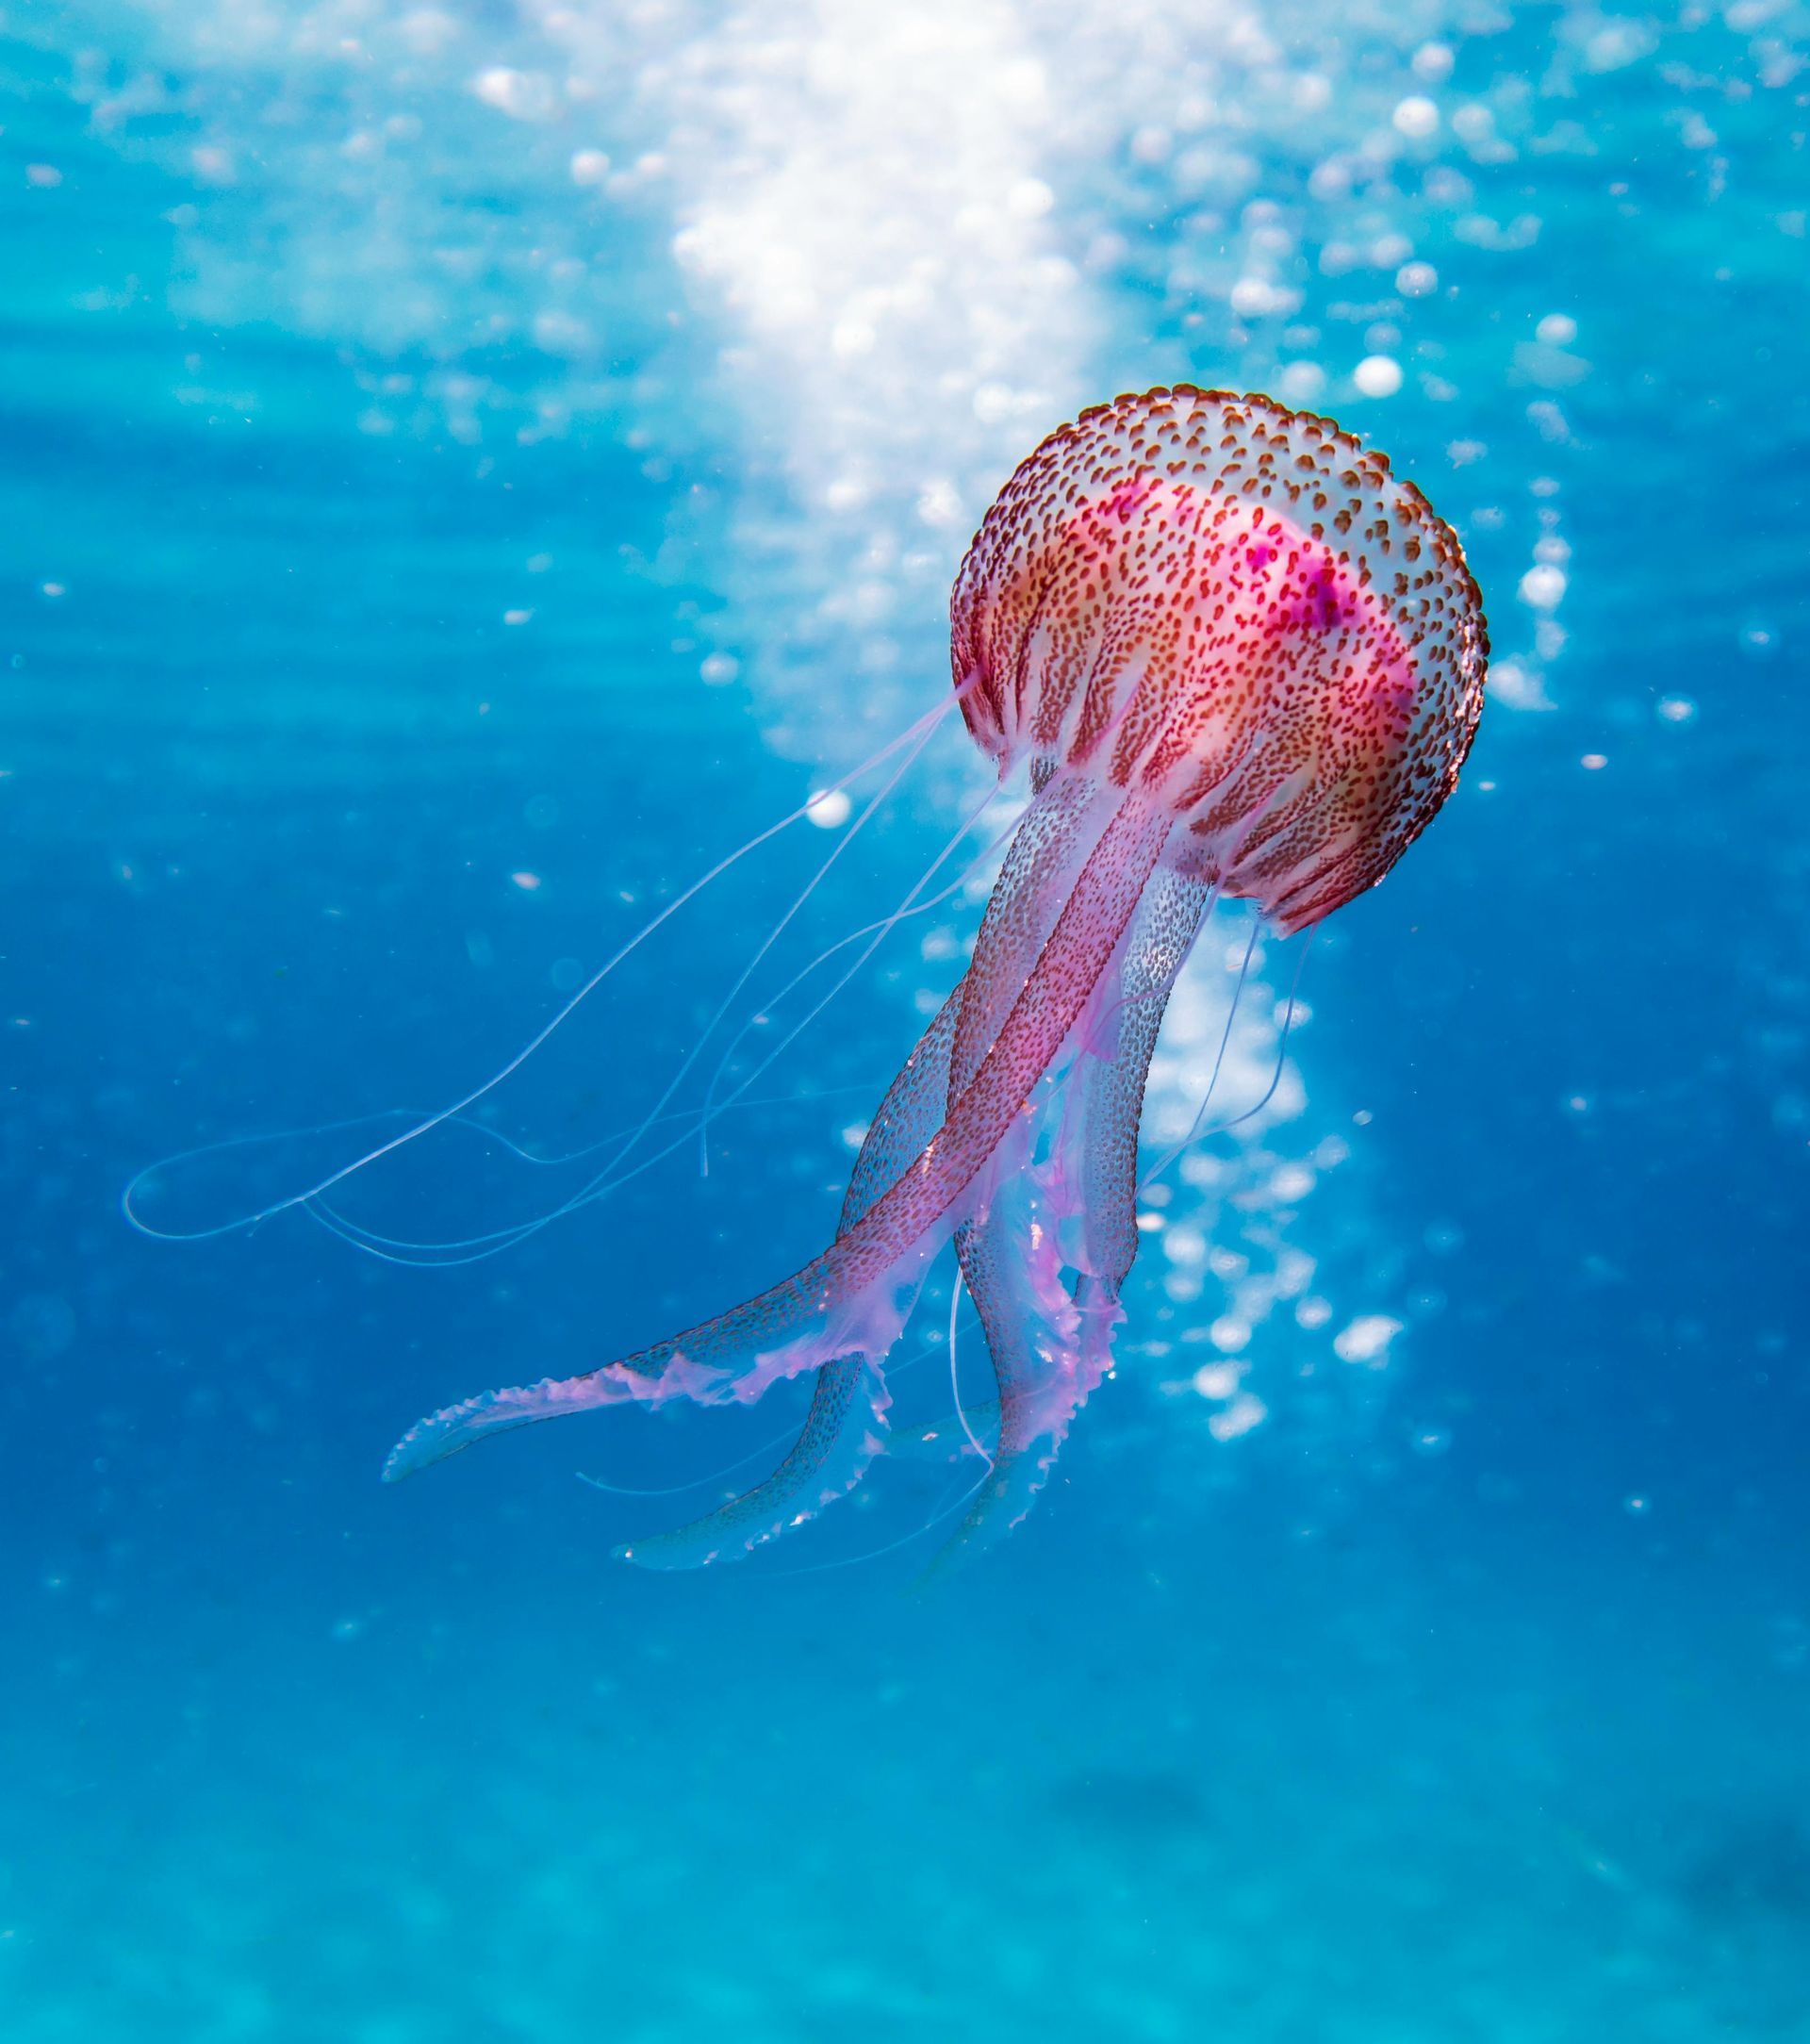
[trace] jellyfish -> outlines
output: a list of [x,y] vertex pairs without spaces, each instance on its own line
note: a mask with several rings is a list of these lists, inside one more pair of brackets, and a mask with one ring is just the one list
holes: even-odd
[[490,1435],[612,1405],[751,1403],[781,1379],[814,1378],[802,1431],[772,1475],[717,1509],[616,1551],[648,1569],[683,1568],[745,1556],[854,1488],[888,1442],[887,1363],[934,1259],[951,1244],[996,1378],[996,1409],[955,1545],[987,1542],[1025,1518],[1083,1404],[1107,1373],[1136,1248],[1140,1110],[1167,997],[1216,901],[1249,901],[1282,935],[1307,930],[1381,880],[1453,791],[1477,727],[1489,648],[1479,594],[1456,536],[1414,486],[1331,420],[1255,397],[1182,386],[1120,397],[1053,433],[1014,472],[986,515],[957,575],[951,601],[951,674],[967,731],[1003,778],[1028,768],[1029,797],[981,920],[967,971],[925,1030],[868,1125],[830,1245],[762,1294],[643,1349],[566,1376],[479,1393],[420,1421],[390,1452],[385,1478],[401,1479]]

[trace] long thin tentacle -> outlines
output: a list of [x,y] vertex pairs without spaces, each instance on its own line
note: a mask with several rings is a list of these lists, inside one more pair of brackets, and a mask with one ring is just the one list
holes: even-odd
[[680,1124],[680,1130],[614,1172],[596,1173],[579,1191],[533,1217],[467,1238],[420,1243],[385,1235],[354,1221],[325,1202],[310,1202],[304,1210],[327,1230],[382,1259],[437,1268],[452,1267],[499,1254],[557,1219],[620,1190],[695,1141],[702,1144],[712,1124],[729,1110],[749,1103],[745,1097],[841,992],[880,945],[905,918],[929,912],[964,885],[1001,840],[986,847],[942,889],[920,901],[917,897],[997,794],[996,788],[975,810],[896,909],[826,948],[787,984],[770,1006],[786,997],[829,959],[859,943],[864,948],[812,1006],[725,1092],[717,1092],[730,1057],[749,1031],[746,1024],[724,1054],[702,1107],[681,1113],[669,1112],[572,1154],[569,1162],[647,1133],[652,1127]]
[[[304,1207],[385,1157],[467,1113],[521,1068],[619,965],[720,876],[808,815],[824,794],[843,791],[899,751],[910,748],[913,756],[973,685],[972,675],[960,682],[953,692],[856,766],[721,858],[673,898],[619,947],[501,1067],[446,1107],[410,1118],[400,1131],[295,1192],[206,1229],[158,1230],[143,1221],[134,1209],[140,1186],[162,1166],[152,1164],[135,1175],[122,1192],[122,1207],[127,1220],[141,1232],[172,1240],[201,1241],[244,1230],[284,1212]],[[359,1120],[374,1116],[321,1125],[324,1129],[357,1126]]]
[[[756,1072],[764,1071],[842,991],[901,921],[933,908],[963,887],[1001,839],[984,848],[935,893],[920,900],[931,882],[998,796],[996,783],[969,813],[895,910],[824,950],[795,975],[765,1009],[776,1008],[837,951],[860,944],[864,947],[801,1019],[789,1030],[782,1045],[762,1061]],[[718,1104],[719,1091],[733,1058],[754,1025],[752,1019],[744,1023],[723,1051],[707,1089],[700,1141]]]

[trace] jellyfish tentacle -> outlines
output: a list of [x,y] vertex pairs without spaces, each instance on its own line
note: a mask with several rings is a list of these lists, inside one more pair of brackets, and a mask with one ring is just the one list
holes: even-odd
[[998,1035],[937,1132],[894,1184],[825,1252],[789,1278],[715,1320],[580,1376],[485,1393],[422,1420],[393,1449],[384,1475],[393,1481],[495,1432],[616,1402],[656,1404],[683,1395],[701,1403],[754,1401],[776,1378],[799,1375],[850,1353],[884,1351],[901,1326],[900,1304],[913,1294],[925,1265],[955,1223],[955,1208],[1004,1137],[1080,1014],[1114,956],[1173,827],[1166,810],[1133,792],[1119,799]]
[[817,1372],[806,1421],[793,1447],[773,1474],[749,1491],[684,1525],[620,1543],[613,1551],[616,1558],[653,1571],[687,1569],[744,1557],[853,1489],[884,1444],[889,1396],[878,1359],[863,1350],[829,1360]]
[[[1094,848],[1110,790],[1086,779],[1058,776],[1046,782],[1027,815],[978,933],[949,1077],[951,1105],[972,1080],[1012,1009],[1014,998],[1050,940],[1072,872]],[[1045,1313],[1061,1314],[1067,1295],[1050,1293],[1049,1245],[1037,1230],[1038,1195],[1029,1176],[1028,1125],[1021,1116],[989,1158],[975,1184],[974,1215],[956,1228],[955,1243],[963,1278],[973,1295],[998,1388],[1002,1416],[997,1455],[1008,1456],[1014,1410],[1023,1404],[1040,1362],[1028,1338],[1038,1310],[1014,1303],[1044,1290]]]
[[[830,1359],[817,1373],[809,1411],[798,1440],[773,1475],[725,1505],[679,1527],[635,1540],[616,1548],[617,1557],[650,1569],[680,1569],[746,1555],[853,1488],[885,1442],[889,1400],[880,1354],[863,1350]],[[864,1140],[844,1199],[838,1233],[857,1222],[912,1163],[937,1128],[946,1092],[948,1063],[961,1006],[960,986],[940,1008],[881,1102]]]
[[864,945],[851,964],[845,966],[828,993],[820,996],[800,1021],[791,1026],[779,1045],[762,1057],[754,1072],[726,1096],[721,1093],[733,1059],[757,1025],[758,1015],[745,1020],[721,1055],[710,1081],[701,1116],[700,1138],[719,1106],[732,1105],[749,1083],[772,1065],[859,972],[883,942],[906,919],[927,914],[958,894],[1010,833],[1010,825],[972,857],[936,893],[918,898],[998,796],[996,784],[976,806],[901,901],[888,915],[870,922],[826,948],[792,977],[772,999],[763,1004],[763,1014],[779,1008],[838,952]]
[[[1056,1426],[1040,1418],[1042,1393],[1074,1376],[1080,1320],[1073,1298],[1062,1279],[1061,1260],[1049,1216],[1049,1168],[1030,1157],[1030,1131],[1014,1131],[1015,1143],[996,1160],[990,1197],[984,1211],[958,1233],[957,1247],[963,1278],[975,1303],[995,1374],[1000,1418],[991,1470],[971,1504],[964,1525],[980,1525],[990,1511],[1008,1506],[1024,1481],[1022,1464],[1037,1438]],[[1013,1518],[1028,1508],[1028,1494]]]
[[964,997],[948,1065],[948,1096],[951,1109],[974,1079],[1051,935],[1063,906],[1112,815],[1113,790],[1078,777],[1057,776],[1044,782],[1021,822],[983,916],[964,986]]
[[994,1199],[958,1235],[958,1251],[993,1356],[999,1393],[1000,1418],[995,1464],[945,1555],[974,1545],[1022,1522],[1046,1478],[1075,1414],[1110,1367],[1112,1333],[1123,1315],[1118,1294],[1135,1257],[1138,1135],[1147,1074],[1171,990],[1216,895],[1211,882],[1167,869],[1151,882],[1116,963],[1077,1026],[1069,1065],[1052,1078],[1041,1132],[1026,1134],[1013,1170],[996,1159]]
[[1116,1044],[1111,1053],[1091,1060],[1080,1075],[1083,1090],[1076,1134],[1080,1165],[1070,1164],[1069,1182],[1079,1183],[1086,1257],[1084,1275],[1118,1292],[1136,1256],[1139,1134],[1149,1069],[1171,993],[1216,898],[1216,884],[1180,872],[1165,872],[1152,884],[1127,948]]
[[[530,1228],[531,1232],[604,1192],[666,1110],[675,1094],[760,965],[862,830],[881,808],[931,737],[933,728],[915,736],[879,790],[870,796],[849,828],[841,833],[806,884],[764,937],[702,1031],[676,1066],[650,1111],[586,1186]],[[705,1104],[714,1112],[714,1098]]]
[[[958,1039],[966,1042],[965,1076],[969,1078],[995,1036],[1003,1011],[996,997],[989,1007],[972,990],[990,985],[1010,997],[1021,987],[1053,924],[1066,886],[1103,826],[1109,793],[1071,780],[1046,782],[1016,832],[977,944],[976,965],[936,1016],[874,1117],[851,1178],[837,1231],[845,1234],[920,1154],[959,1088],[951,1085],[952,1049]],[[749,1552],[854,1486],[883,1442],[888,1400],[879,1358],[858,1353],[832,1359],[820,1369],[800,1440],[771,1477],[718,1509],[669,1533],[639,1539],[616,1550],[619,1557],[654,1569],[686,1567]]]
[[[746,1096],[840,993],[890,933],[907,917],[927,914],[960,889],[1008,834],[1001,832],[934,895],[917,898],[997,796],[996,786],[979,803],[896,909],[831,945],[791,980],[768,1007],[776,1006],[840,951],[863,943],[860,954],[778,1042],[765,1048],[757,1063],[723,1092],[730,1059],[754,1027],[745,1022],[717,1065],[701,1108],[664,1112],[563,1158],[538,1159],[477,1121],[456,1116],[450,1125],[467,1127],[491,1137],[529,1162],[569,1162],[605,1148],[617,1147],[617,1158],[575,1193],[535,1216],[467,1238],[418,1242],[378,1233],[324,1200],[306,1202],[302,1210],[325,1230],[380,1260],[432,1268],[452,1267],[498,1254],[575,1210],[614,1194],[696,1140],[704,1145],[711,1126],[721,1114],[739,1106],[769,1104]],[[632,1162],[622,1162],[642,1135],[677,1123],[679,1129]]]
[[887,1459],[943,1462],[951,1466],[966,1461],[991,1461],[993,1451],[987,1444],[990,1437],[996,1441],[1000,1409],[996,1398],[965,1405],[960,1414],[952,1411],[939,1419],[914,1427],[895,1429],[888,1441]]

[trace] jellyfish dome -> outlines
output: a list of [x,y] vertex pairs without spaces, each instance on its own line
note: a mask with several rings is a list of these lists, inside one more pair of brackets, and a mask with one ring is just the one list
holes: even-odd
[[968,1546],[1022,1520],[1083,1402],[1105,1376],[1137,1243],[1138,1140],[1144,1085],[1168,996],[1215,901],[1246,898],[1283,933],[1308,927],[1382,879],[1454,788],[1478,723],[1488,650],[1480,599],[1456,538],[1415,487],[1333,422],[1255,397],[1178,387],[1120,398],[1051,435],[1016,470],[983,520],[954,584],[952,676],[967,729],[1006,777],[1027,765],[1032,797],[1012,840],[963,980],[930,1024],[869,1124],[831,1244],[806,1266],[758,1296],[649,1348],[567,1377],[482,1394],[422,1420],[392,1451],[386,1476],[403,1476],[491,1433],[616,1403],[750,1402],[780,1378],[814,1376],[812,1408],[796,1446],[770,1478],[694,1524],[617,1550],[640,1565],[680,1568],[746,1554],[851,1488],[888,1442],[885,1365],[934,1258],[951,1245],[983,1331],[999,1394],[983,1440],[963,1423],[983,1466],[956,1542]]
[[1255,898],[1285,933],[1315,922],[1381,879],[1452,791],[1477,726],[1487,648],[1479,596],[1456,538],[1415,486],[1330,421],[1251,397],[1178,387],[1098,406],[1049,437],[1016,471],[985,519],[957,578],[952,605],[952,662],[971,733],[1004,769],[1028,757],[1034,775],[1078,770],[1160,800],[1182,826],[1176,854],[1230,896]]

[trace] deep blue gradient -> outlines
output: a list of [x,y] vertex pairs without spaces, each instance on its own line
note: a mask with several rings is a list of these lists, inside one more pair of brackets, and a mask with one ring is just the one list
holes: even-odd
[[[498,1383],[571,1373],[716,1310],[797,1265],[832,1225],[848,1144],[960,964],[897,941],[713,1137],[503,1256],[419,1271],[359,1255],[295,1213],[191,1246],[134,1233],[120,1195],[135,1171],[190,1146],[453,1098],[503,1062],[654,907],[939,698],[947,671],[935,608],[963,530],[932,530],[890,666],[838,659],[813,547],[827,514],[787,486],[781,389],[757,434],[724,424],[751,369],[665,313],[666,235],[626,216],[610,264],[625,310],[579,366],[517,334],[362,327],[284,270],[280,151],[316,119],[337,147],[328,86],[298,88],[288,126],[244,110],[295,58],[182,41],[182,9],[8,16],[0,65],[0,2037],[8,2044],[840,2044],[840,2039],[1196,2039],[1232,2044],[1692,2044],[1810,2037],[1810,408],[1804,397],[1803,25],[1789,8],[1705,13],[1678,32],[1546,7],[1316,39],[1292,15],[1290,64],[1325,63],[1346,102],[1538,105],[1509,159],[1468,162],[1473,199],[1380,190],[1362,233],[1400,232],[1439,267],[1438,295],[1305,258],[1307,304],[1240,323],[1221,285],[1269,216],[1161,190],[1154,144],[1081,136],[1054,219],[1100,253],[1083,396],[1185,375],[1280,388],[1287,361],[1319,354],[1314,400],[1374,437],[1458,525],[1484,589],[1509,691],[1489,704],[1466,780],[1390,882],[1316,942],[1300,1146],[1349,1144],[1312,1245],[1317,1286],[1408,1329],[1382,1371],[1334,1363],[1285,1314],[1263,1330],[1265,1422],[1217,1440],[1182,1362],[1141,1344],[1204,1327],[1152,1245],[1129,1290],[1126,1355],[1011,1544],[922,1586],[947,1472],[901,1461],[860,1498],[741,1568],[644,1575],[609,1558],[761,1467],[631,1501],[585,1488],[575,1470],[624,1486],[678,1483],[762,1446],[799,1410],[796,1386],[749,1414],[609,1415],[534,1431],[389,1491],[375,1479],[390,1442],[433,1406]],[[549,1047],[497,1125],[551,1147],[593,1143],[650,1107],[743,960],[832,844],[804,825],[704,897]],[[899,900],[978,788],[949,727],[814,897],[800,961]],[[347,1205],[376,1227],[467,1233],[563,1194],[455,1131]],[[172,1223],[251,1211],[346,1152],[321,1136],[171,1176]],[[1311,257],[1327,226],[1293,127],[1228,142]],[[576,197],[560,182],[495,202],[496,277]],[[916,1422],[947,1409],[935,1311],[899,1402]],[[928,445],[974,430],[966,396],[897,391]],[[1526,582],[1543,507],[1560,506],[1561,606]],[[500,63],[533,35],[533,10],[469,10]],[[448,367],[488,382],[473,437],[438,396]],[[96,77],[164,82],[130,119],[97,113]],[[1468,218],[1538,216],[1537,241],[1489,247]],[[357,218],[337,216],[343,299],[365,278]],[[1386,400],[1351,382],[1369,354],[1401,359]],[[1449,87],[1412,52],[1441,32],[1457,51]],[[558,431],[518,429],[564,378]],[[741,667],[708,687],[699,664],[727,644]]]

